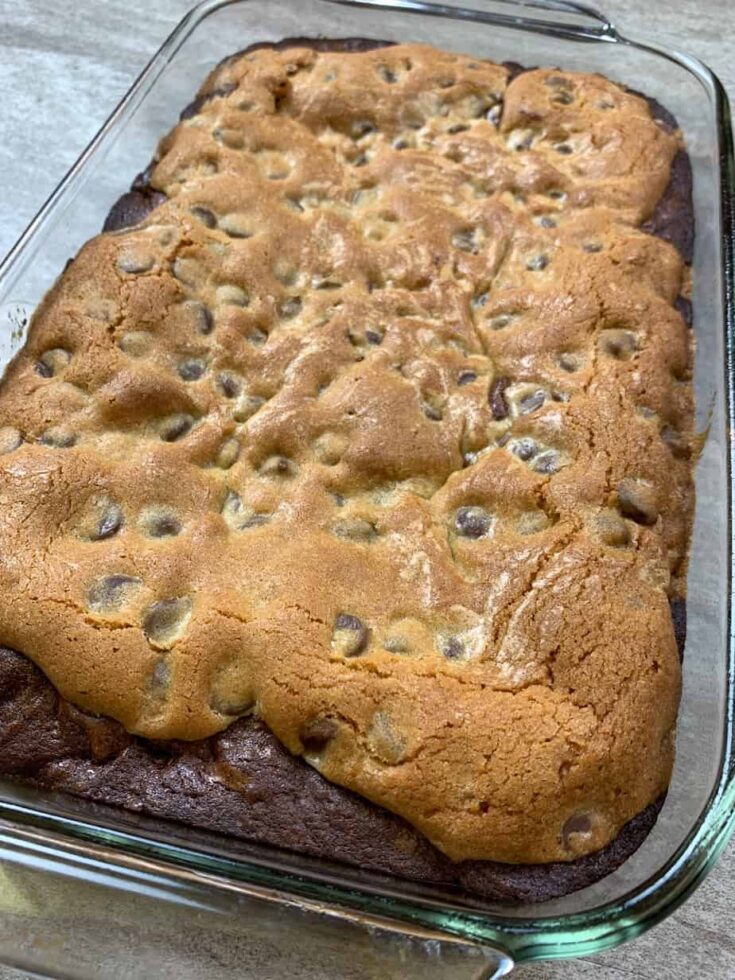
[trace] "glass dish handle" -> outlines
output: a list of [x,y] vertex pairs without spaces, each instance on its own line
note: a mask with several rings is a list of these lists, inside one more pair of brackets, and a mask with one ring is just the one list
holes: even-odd
[[287,895],[255,886],[232,888],[215,877],[177,869],[93,845],[75,845],[58,837],[7,827],[0,821],[0,963],[40,976],[95,980],[110,976],[147,977],[175,976],[189,980],[241,980],[263,976],[298,976],[308,980],[356,980],[363,977],[379,977],[385,980],[498,980],[513,971],[513,961],[504,951],[487,944],[477,944],[443,933],[345,911],[308,900],[287,900]]
[[[481,0],[483,6],[477,7],[437,3],[430,0],[407,0],[401,6],[402,10],[425,15],[458,19],[509,27],[566,38],[615,41],[619,39],[615,26],[605,13],[592,6],[572,0]],[[327,0],[332,3],[347,6],[379,8],[394,8],[394,0]]]

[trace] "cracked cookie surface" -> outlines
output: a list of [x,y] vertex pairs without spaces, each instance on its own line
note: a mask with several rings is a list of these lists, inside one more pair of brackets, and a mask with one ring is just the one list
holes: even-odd
[[209,77],[196,107],[162,143],[150,180],[158,205],[139,225],[88,242],[43,303],[0,391],[3,568],[0,572],[0,641],[30,655],[67,699],[149,738],[205,738],[254,710],[280,740],[329,778],[402,815],[452,858],[528,862],[569,860],[602,847],[668,786],[680,678],[668,599],[681,594],[692,500],[690,340],[675,303],[686,287],[685,268],[674,246],[642,232],[666,186],[679,137],[654,119],[646,102],[599,77],[535,69],[511,80],[506,68],[411,44],[358,53],[263,49],[233,58]]

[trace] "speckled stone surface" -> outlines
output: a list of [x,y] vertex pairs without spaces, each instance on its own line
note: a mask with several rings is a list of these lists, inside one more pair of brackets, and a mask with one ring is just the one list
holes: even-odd
[[[143,65],[189,6],[188,0],[159,0],[155,5],[136,0],[101,0],[59,5],[48,0],[0,0],[0,84],[4,96],[0,116],[0,254],[8,249],[112,109]],[[730,847],[708,879],[683,908],[645,936],[617,950],[573,963],[548,963],[524,967],[517,974],[531,980],[592,977],[607,980],[659,977],[663,965],[670,980],[697,976],[723,980],[735,976],[735,942],[731,939],[733,916],[731,896],[735,883],[735,849]],[[605,0],[606,13],[627,33],[690,52],[705,61],[718,73],[732,94],[735,89],[735,38],[726,23],[728,11],[722,0],[702,0],[697,6],[680,0],[652,0],[644,6],[634,0]],[[241,955],[242,976],[283,976],[278,965],[305,980],[325,976],[323,963],[313,968],[286,954],[259,963],[257,956],[243,956],[242,937],[231,937],[232,949],[223,951],[223,961]],[[25,975],[0,968],[0,980]],[[125,976],[139,976],[132,960]],[[100,975],[113,975],[103,968]]]

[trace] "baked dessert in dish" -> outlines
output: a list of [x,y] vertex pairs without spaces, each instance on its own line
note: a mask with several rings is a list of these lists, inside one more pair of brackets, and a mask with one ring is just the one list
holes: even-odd
[[0,389],[0,520],[1,770],[90,798],[240,836],[493,897],[543,899],[589,883],[624,859],[650,830],[670,777],[680,682],[675,625],[681,626],[692,496],[692,400],[687,268],[692,238],[689,165],[674,121],[654,103],[599,76],[495,64],[418,45],[298,41],[254,47],[218,65],[133,190],[112,209],[105,232],[84,246],[40,306]]

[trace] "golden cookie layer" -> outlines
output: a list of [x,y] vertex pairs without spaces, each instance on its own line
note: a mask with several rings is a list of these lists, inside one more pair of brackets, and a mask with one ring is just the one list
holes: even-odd
[[571,859],[604,846],[669,784],[680,675],[667,598],[680,591],[692,504],[690,343],[673,303],[682,288],[684,267],[674,247],[639,230],[664,191],[679,139],[654,122],[646,102],[598,76],[535,69],[509,82],[506,68],[413,44],[363,53],[265,49],[231,59],[206,81],[199,110],[162,141],[151,183],[169,199],[136,228],[99,236],[86,244],[43,302],[0,390],[0,642],[30,655],[66,698],[150,738],[201,739],[254,710],[285,745],[333,780],[404,816],[451,857],[530,862]]

